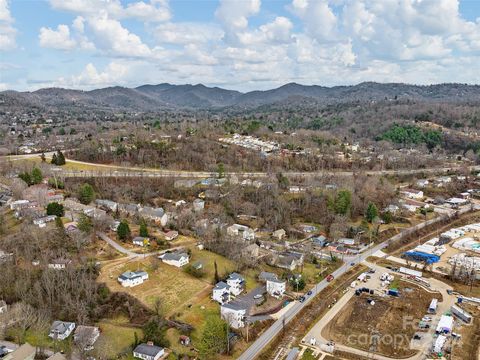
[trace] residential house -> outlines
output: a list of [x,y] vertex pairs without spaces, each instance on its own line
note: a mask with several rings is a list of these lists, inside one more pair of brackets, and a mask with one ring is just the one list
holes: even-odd
[[154,221],[154,222],[159,224],[162,226],[166,226],[166,225],[168,221],[168,217],[163,208],[144,207],[139,209],[139,215],[144,218],[148,220]]
[[124,287],[133,287],[141,284],[146,280],[150,277],[149,276],[147,272],[143,271],[127,271],[120,275],[117,280]]
[[408,198],[413,199],[423,199],[424,195],[423,191],[414,189],[409,189],[405,188],[407,189],[402,189],[401,192],[404,195]]
[[6,360],[34,360],[36,353],[36,348],[27,343],[23,344],[19,348],[12,352],[7,354],[3,359]]
[[272,233],[272,237],[280,241],[286,236],[286,231],[283,229],[278,229]]
[[219,302],[217,303],[223,304],[228,302],[231,300],[230,295],[230,286],[226,283],[222,281],[219,281],[215,286],[212,291],[212,298],[213,300]]
[[145,237],[137,236],[138,237],[134,237],[132,241],[134,245],[143,247],[149,245],[149,239]]
[[262,271],[259,275],[258,277],[260,282],[266,282],[269,280],[278,280],[278,278],[276,274],[270,272]]
[[164,348],[158,346],[152,345],[154,344],[150,342],[148,343],[143,343],[138,345],[133,351],[133,356],[140,359],[145,360],[157,360],[162,357],[165,353],[165,352]]
[[74,342],[78,345],[83,347],[84,351],[89,351],[94,349],[94,344],[98,339],[100,335],[100,331],[98,327],[93,326],[89,326],[79,325],[76,329],[74,335]]
[[229,275],[226,281],[230,288],[230,293],[236,296],[243,292],[245,285],[245,279],[239,274],[235,272]]
[[78,223],[76,222],[69,222],[64,224],[64,228],[66,232],[72,232],[78,230]]
[[429,185],[429,180],[425,179],[420,179],[422,180],[417,180],[416,185],[417,186],[421,188],[424,188]]
[[106,211],[103,210],[98,208],[92,207],[88,207],[84,209],[83,212],[86,216],[96,219],[102,219],[100,218],[107,216]]
[[118,210],[118,203],[115,202],[107,199],[99,199],[95,200],[96,205],[101,208],[108,211],[115,212]]
[[59,270],[64,270],[72,261],[69,259],[62,258],[58,258],[58,259],[53,260],[48,264],[48,268],[50,269]]
[[118,208],[121,213],[127,216],[136,216],[138,212],[139,208],[139,206],[135,204],[119,204]]
[[326,236],[320,235],[318,236],[312,237],[311,240],[314,246],[320,247],[324,247],[328,244]]
[[275,279],[270,279],[266,281],[266,289],[268,294],[275,298],[279,299],[283,297],[286,290],[286,281],[283,281]]
[[186,205],[187,202],[184,200],[180,200],[175,202],[175,207],[179,207],[185,205]]
[[236,304],[230,303],[226,303],[221,305],[221,318],[227,322],[232,328],[237,329],[241,328],[245,326],[246,316],[247,312],[245,308]]
[[33,220],[33,222],[34,224],[41,228],[45,227],[48,222],[56,221],[54,220],[58,217],[55,215],[50,215],[48,216],[43,217]]
[[14,201],[10,203],[10,209],[13,210],[17,210],[25,208],[30,206],[30,201],[28,200],[23,199],[21,200]]
[[76,324],[72,322],[54,321],[50,329],[49,337],[56,340],[64,340],[69,337],[72,332],[75,328]]
[[189,263],[189,256],[187,253],[183,252],[176,252],[174,253],[167,253],[161,256],[162,261],[167,264],[178,267],[180,268]]
[[351,246],[355,245],[356,242],[355,239],[349,238],[341,238],[337,240],[337,242],[344,245]]
[[234,224],[228,227],[227,228],[227,234],[230,236],[240,236],[245,240],[254,240],[255,237],[254,230],[246,226],[238,224]]
[[297,266],[301,266],[303,263],[303,254],[295,252],[285,252],[283,253],[279,253],[276,258],[274,262],[275,266],[293,271]]
[[164,232],[164,236],[165,240],[170,241],[171,241],[177,238],[179,234],[177,231],[171,230],[165,233]]
[[388,212],[394,215],[398,213],[400,211],[400,207],[399,206],[394,204],[389,204],[384,210],[384,212]]

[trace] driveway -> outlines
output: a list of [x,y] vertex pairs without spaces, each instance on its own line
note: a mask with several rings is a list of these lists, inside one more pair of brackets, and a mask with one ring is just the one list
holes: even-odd
[[245,294],[237,296],[231,303],[243,308],[247,309],[249,313],[251,309],[254,305],[255,307],[255,301],[254,297],[257,295],[261,295],[265,293],[266,289],[264,285],[262,285],[257,287],[249,292]]

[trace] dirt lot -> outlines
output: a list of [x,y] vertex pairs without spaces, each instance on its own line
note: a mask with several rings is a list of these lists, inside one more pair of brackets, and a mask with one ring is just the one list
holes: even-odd
[[464,309],[474,316],[474,319],[471,325],[463,325],[458,329],[454,330],[462,335],[461,340],[453,343],[451,360],[474,360],[478,359],[480,346],[480,307],[470,306],[464,306]]
[[[404,357],[413,355],[417,352],[409,349],[409,343],[415,332],[413,321],[421,319],[433,297],[438,297],[438,295],[426,292],[413,284],[399,281],[399,289],[401,294],[400,298],[370,296],[364,295],[352,298],[345,307],[324,329],[322,335],[327,339],[331,339],[338,343],[350,346],[367,351],[375,351],[383,355],[394,357]],[[376,303],[372,306],[366,302],[369,297],[373,298]]]

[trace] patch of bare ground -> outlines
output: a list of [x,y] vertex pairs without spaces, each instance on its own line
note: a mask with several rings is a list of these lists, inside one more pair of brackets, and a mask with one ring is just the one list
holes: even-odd
[[[400,297],[383,297],[367,295],[352,298],[342,310],[332,320],[324,329],[322,335],[327,339],[331,339],[337,343],[367,351],[372,351],[386,356],[399,358],[413,356],[417,351],[409,348],[410,340],[415,332],[415,321],[421,319],[433,297],[438,298],[439,294],[427,292],[414,284],[400,281],[399,285]],[[368,297],[374,299],[375,305],[370,305],[367,301]]]

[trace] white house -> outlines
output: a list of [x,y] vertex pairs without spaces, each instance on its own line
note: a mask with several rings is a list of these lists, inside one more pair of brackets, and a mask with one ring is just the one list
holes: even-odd
[[134,245],[143,247],[149,244],[149,239],[144,237],[138,236],[134,238],[133,239],[132,241]]
[[268,294],[274,297],[279,299],[282,298],[286,290],[286,281],[284,281],[273,279],[267,279],[266,284],[266,289]]
[[194,211],[202,211],[204,209],[205,205],[205,201],[197,198],[193,202],[193,207]]
[[215,286],[212,291],[212,298],[213,300],[219,302],[217,303],[223,304],[228,302],[231,300],[230,295],[230,286],[226,283],[222,281],[219,281]]
[[68,264],[69,265],[71,262],[71,260],[67,259],[55,259],[57,260],[53,260],[48,264],[48,268],[50,269],[59,270],[64,270]]
[[76,324],[72,322],[54,321],[50,329],[49,337],[53,339],[59,340],[63,340],[67,338],[72,332],[75,328]]
[[421,180],[417,180],[416,185],[419,187],[423,188],[429,185],[429,180],[425,179],[419,179]]
[[93,326],[89,326],[79,325],[76,329],[74,335],[74,342],[79,345],[82,346],[85,351],[89,351],[94,349],[94,344],[98,339],[100,335],[100,331],[98,327]]
[[162,256],[161,257],[162,261],[167,264],[178,267],[181,267],[189,263],[189,257],[187,253],[167,253]]
[[41,228],[46,226],[46,223],[53,221],[55,221],[56,217],[56,215],[50,215],[48,216],[47,216],[33,220],[33,223]]
[[96,199],[95,202],[97,206],[109,211],[116,212],[118,209],[118,203],[115,202],[107,199]]
[[245,281],[243,277],[239,274],[234,272],[230,274],[226,281],[230,288],[230,293],[235,296],[237,296],[244,291]]
[[12,210],[16,210],[28,207],[31,201],[22,199],[23,200],[20,200],[14,201],[10,203],[10,209]]
[[221,318],[227,322],[232,328],[237,329],[241,328],[245,326],[246,314],[246,309],[231,303],[227,303],[222,305],[221,306]]
[[149,276],[147,272],[143,271],[137,271],[133,272],[131,271],[127,271],[120,275],[117,280],[124,287],[133,287],[141,284],[146,280],[150,277]]
[[239,236],[239,235],[245,240],[254,240],[255,236],[253,229],[250,228],[246,226],[238,224],[233,224],[227,228],[227,234],[230,236]]
[[413,199],[423,199],[424,195],[423,191],[419,190],[411,189],[402,189],[401,192],[404,195],[408,198]]
[[139,345],[133,350],[133,356],[140,359],[147,360],[157,360],[165,354],[165,352],[164,348],[163,348],[153,345],[153,343],[143,343]]

